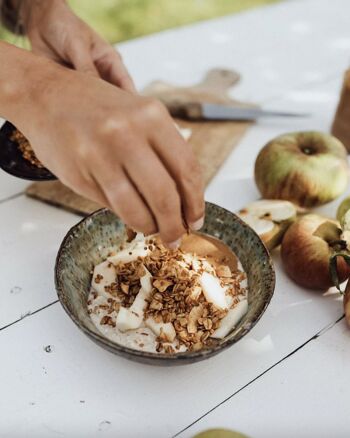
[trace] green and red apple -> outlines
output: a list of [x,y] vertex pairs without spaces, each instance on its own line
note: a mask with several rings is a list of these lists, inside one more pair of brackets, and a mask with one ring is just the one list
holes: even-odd
[[332,201],[342,194],[346,188],[348,183],[349,169],[346,150],[343,144],[336,138],[328,134],[314,131],[307,132],[295,132],[282,135],[269,142],[259,153],[255,163],[255,181],[263,197],[267,199],[282,199],[291,201],[303,207],[312,207]]
[[193,438],[249,438],[245,435],[241,434],[241,433],[226,429],[211,429],[206,431],[205,431],[195,435]]
[[344,312],[345,314],[346,321],[349,327],[350,327],[350,280],[348,280],[343,299]]
[[[298,284],[307,288],[325,290],[334,285],[332,279],[330,272],[330,258],[336,254],[342,251],[347,244],[342,238],[343,231],[338,222],[315,214],[308,214],[301,217],[289,227],[284,236],[281,247],[281,256],[284,267],[288,275]],[[340,283],[344,281],[350,276],[350,267],[342,257],[337,257],[337,272]]]

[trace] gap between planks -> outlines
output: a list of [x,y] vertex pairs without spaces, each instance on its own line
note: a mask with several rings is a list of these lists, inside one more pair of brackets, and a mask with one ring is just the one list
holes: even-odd
[[0,332],[10,327],[15,324],[19,323],[20,322],[24,319],[28,317],[32,316],[42,311],[59,302],[58,298],[57,300],[54,301],[34,311],[33,312],[29,311],[23,314],[22,314],[20,318],[2,327],[0,327]]
[[21,192],[16,193],[12,195],[6,197],[2,199],[0,199],[0,204],[2,204],[8,201],[10,201],[14,199],[18,198],[24,195],[25,195],[25,191],[21,191]]
[[258,375],[222,401],[209,410],[187,426],[171,437],[175,438],[187,430],[200,421],[208,415],[231,399],[236,395],[248,387],[261,377],[283,362],[288,359],[312,341],[316,340],[342,320],[346,317],[343,315],[336,320],[336,321],[329,324],[320,330],[314,335],[302,344],[273,364]]

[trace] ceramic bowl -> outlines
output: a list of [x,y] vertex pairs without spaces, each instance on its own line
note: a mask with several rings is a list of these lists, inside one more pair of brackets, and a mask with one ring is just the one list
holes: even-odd
[[0,129],[0,167],[6,172],[16,177],[23,179],[34,181],[56,180],[57,178],[47,169],[43,167],[37,167],[24,158],[17,142],[11,139],[11,135],[17,128],[9,122],[5,122]]
[[176,365],[192,363],[209,358],[223,351],[234,344],[251,330],[260,318],[266,309],[274,292],[275,280],[274,268],[269,253],[256,233],[234,214],[227,210],[211,203],[206,203],[206,210],[205,223],[201,231],[221,240],[230,247],[240,260],[247,275],[249,291],[248,296],[248,311],[234,330],[217,345],[211,348],[193,352],[178,353],[170,355],[137,351],[117,344],[104,337],[97,329],[91,320],[87,311],[87,297],[89,292],[91,279],[91,272],[94,266],[104,260],[111,248],[116,250],[124,239],[125,233],[125,226],[113,213],[106,209],[99,210],[84,219],[70,230],[64,239],[57,256],[55,271],[55,283],[59,299],[66,312],[78,327],[91,339],[104,348],[116,354],[135,361],[157,365]]

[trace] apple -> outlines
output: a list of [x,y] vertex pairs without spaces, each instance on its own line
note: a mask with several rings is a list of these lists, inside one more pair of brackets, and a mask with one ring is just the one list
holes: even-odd
[[345,215],[350,209],[350,197],[347,197],[342,201],[338,207],[336,215],[337,220],[342,224]]
[[291,201],[303,207],[310,207],[323,204],[333,200],[343,193],[347,186],[348,180],[348,170],[347,153],[343,144],[337,139],[329,134],[313,131],[307,132],[295,132],[282,135],[274,139],[264,146],[258,155],[255,164],[255,180],[258,188],[264,198],[269,199],[282,199]]
[[[333,285],[329,266],[331,257],[346,248],[347,243],[342,240],[342,231],[338,222],[315,214],[308,214],[301,217],[289,227],[282,240],[281,251],[282,262],[287,273],[296,283],[307,288],[325,290]],[[343,283],[350,275],[350,268],[342,257],[337,257],[337,270],[339,281]]]
[[241,434],[241,433],[226,429],[210,429],[195,435],[193,438],[249,438],[245,435]]
[[258,234],[265,244],[267,248],[271,250],[280,244],[285,232],[296,218],[297,212],[296,207],[292,202],[281,200],[260,200],[247,205],[237,213],[239,217],[251,227]]
[[346,321],[349,327],[350,327],[350,279],[347,283],[343,299],[343,303]]
[[347,242],[347,250],[350,251],[350,197],[347,197],[342,201],[337,210],[337,214],[336,215],[337,219],[340,223],[340,225],[343,231],[342,234],[341,238]]

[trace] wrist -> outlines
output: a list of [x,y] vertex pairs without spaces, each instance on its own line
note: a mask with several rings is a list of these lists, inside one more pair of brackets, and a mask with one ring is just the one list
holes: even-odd
[[54,81],[57,69],[60,70],[63,68],[48,60],[32,53],[0,41],[0,59],[7,60],[3,64],[0,70],[0,117],[4,118],[15,124],[20,128],[28,118],[28,114],[34,114],[36,105],[39,101],[40,94],[44,92],[45,85]]
[[26,34],[30,36],[31,30],[37,28],[42,16],[44,15],[47,10],[62,4],[66,5],[66,0],[15,0],[19,12],[19,16],[24,28]]

